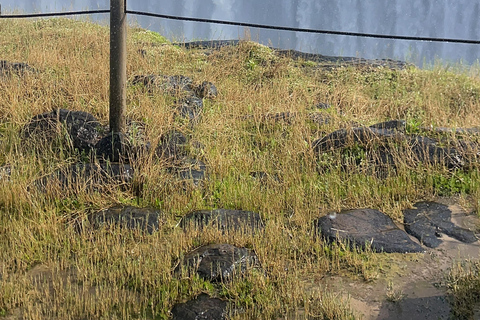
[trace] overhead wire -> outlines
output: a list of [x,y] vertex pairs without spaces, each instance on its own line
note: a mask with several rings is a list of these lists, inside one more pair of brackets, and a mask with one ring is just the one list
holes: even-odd
[[[343,31],[302,28],[251,23],[224,20],[200,18],[161,14],[155,13],[131,10],[125,10],[125,13],[129,14],[167,19],[193,22],[218,24],[234,26],[255,28],[284,31],[320,34],[358,37],[382,39],[410,41],[417,41],[440,42],[448,43],[471,44],[477,45],[480,44],[480,40],[439,37],[408,36],[402,35],[394,35]],[[97,14],[105,14],[111,11],[106,9],[104,10],[89,10],[65,12],[38,13],[20,14],[8,14],[6,15],[0,14],[0,19],[36,18],[43,17],[66,16]]]

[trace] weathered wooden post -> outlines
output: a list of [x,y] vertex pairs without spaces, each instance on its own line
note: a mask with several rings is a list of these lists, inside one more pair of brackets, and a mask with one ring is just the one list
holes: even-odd
[[126,105],[126,60],[127,56],[126,45],[126,29],[127,25],[125,9],[126,0],[110,0],[110,85],[109,116],[110,132],[124,134],[126,125],[125,115]]

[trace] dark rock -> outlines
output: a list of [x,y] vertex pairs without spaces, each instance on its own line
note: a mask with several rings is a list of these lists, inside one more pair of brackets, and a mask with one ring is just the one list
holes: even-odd
[[121,160],[128,163],[127,149],[126,142],[127,139],[124,134],[120,133],[110,133],[95,144],[96,153],[97,157],[102,161],[108,160],[112,162],[118,162]]
[[162,135],[160,139],[159,143],[155,151],[156,156],[161,159],[179,159],[186,156],[186,147],[188,139],[183,133],[175,130],[174,130]]
[[404,133],[406,129],[406,121],[404,120],[391,120],[389,121],[383,122],[372,125],[370,128],[379,129],[384,129],[402,132]]
[[[326,69],[336,68],[344,66],[363,67],[377,68],[378,67],[385,67],[393,69],[404,69],[412,65],[407,62],[389,59],[383,59],[371,60],[355,57],[325,56],[320,54],[306,53],[294,50],[286,50],[270,47],[279,56],[283,56],[294,59],[299,59],[317,62],[320,63],[319,67]],[[183,47],[187,49],[200,49],[209,48],[217,50],[229,46],[236,46],[242,41],[236,40],[210,40],[206,41],[198,41],[183,43],[175,43],[175,45]]]
[[226,319],[226,314],[227,302],[217,298],[210,298],[207,294],[203,293],[191,300],[184,303],[176,304],[173,308],[171,312],[174,320],[221,320]]
[[384,67],[401,70],[411,65],[411,64],[401,61],[389,59],[380,59],[372,60],[354,57],[325,56],[320,54],[306,53],[293,50],[286,50],[274,49],[277,55],[284,56],[294,59],[299,59],[317,62],[319,63],[319,68],[326,69],[331,69],[341,67],[347,67],[349,66],[361,68],[371,68]]
[[34,184],[39,190],[44,192],[50,189],[57,189],[66,193],[76,193],[79,189],[92,190],[102,190],[107,189],[113,185],[127,185],[131,183],[133,179],[134,170],[130,165],[115,163],[78,163],[59,170],[48,176],[36,180]]
[[443,242],[439,237],[440,233],[446,234],[464,243],[472,243],[478,240],[472,231],[457,226],[451,222],[451,210],[445,205],[434,202],[420,202],[415,204],[415,209],[407,209],[403,211],[404,215],[405,230],[427,246],[431,248],[436,248]]
[[159,229],[159,223],[161,212],[154,208],[139,208],[131,206],[115,206],[97,212],[88,217],[93,228],[97,229],[109,225],[117,225],[122,228],[131,229],[136,229],[145,231],[151,234]]
[[194,87],[194,91],[198,97],[203,98],[208,98],[212,99],[218,96],[218,92],[216,87],[213,83],[205,81],[203,83],[195,88]]
[[64,109],[59,109],[38,115],[32,118],[28,124],[24,126],[21,133],[23,138],[36,141],[49,142],[57,137],[61,134],[61,124],[66,131],[74,148],[80,151],[90,151],[100,139],[102,128],[100,124],[94,116],[86,112],[80,111],[72,111]]
[[318,103],[314,106],[314,109],[326,110],[331,108],[331,105],[327,103],[320,102]]
[[[407,135],[403,133],[404,129],[403,121],[396,120],[381,123],[368,127],[360,127],[337,130],[313,142],[313,148],[316,153],[321,153],[349,147],[356,145],[366,149],[371,153],[380,153],[380,159],[388,159],[388,161],[381,161],[382,164],[395,162],[391,160],[401,154],[405,155],[402,160],[410,162],[409,165],[415,165],[419,163],[434,165],[443,165],[449,169],[462,168],[473,161],[467,159],[467,155],[462,153],[460,149],[448,146],[440,146],[436,140],[427,137],[415,135]],[[477,154],[469,156],[469,159],[475,158]],[[411,153],[411,157],[406,156]]]
[[436,141],[430,138],[421,136],[412,136],[414,137],[409,137],[407,141],[411,151],[416,161],[433,165],[438,164],[443,165],[450,169],[459,168],[464,167],[466,163],[462,154],[454,148],[444,147],[439,146]]
[[203,279],[214,282],[218,282],[231,280],[234,275],[240,275],[246,272],[249,267],[253,267],[257,265],[257,257],[255,253],[249,249],[245,248],[241,248],[228,244],[209,244],[196,249],[186,255],[179,263],[175,270],[176,275],[180,273],[186,268],[191,272],[197,273]]
[[313,147],[315,152],[320,153],[330,151],[333,149],[337,149],[342,148],[356,144],[365,145],[372,145],[381,142],[394,141],[394,139],[404,139],[404,135],[390,130],[378,128],[356,127],[357,128],[341,129],[333,132],[324,137],[313,142]]
[[119,133],[113,133],[111,132],[96,143],[95,148],[97,158],[101,161],[121,162],[128,163],[145,157],[150,152],[150,143],[148,142],[138,141],[134,144],[128,135],[126,135]]
[[198,49],[209,48],[218,49],[229,46],[236,46],[238,45],[240,41],[238,40],[201,40],[199,41],[195,41],[183,43],[174,43],[173,45],[184,47],[187,49]]
[[188,96],[180,100],[177,107],[178,113],[182,118],[189,120],[192,124],[196,124],[199,122],[201,113],[203,110],[203,100],[197,97],[192,95],[193,96]]
[[223,231],[241,231],[254,233],[259,230],[263,230],[264,226],[261,218],[259,214],[254,212],[238,210],[217,209],[215,210],[201,210],[190,213],[184,216],[180,222],[180,226],[185,230],[189,228],[202,229],[205,227],[213,227]]
[[195,159],[185,158],[177,165],[173,166],[168,169],[173,172],[178,176],[180,180],[187,181],[191,181],[195,187],[198,187],[202,181],[206,179],[206,172],[207,166],[203,161]]
[[292,112],[281,112],[272,114],[268,114],[264,115],[262,120],[269,121],[280,122],[284,122],[290,124],[294,121],[297,116],[297,114]]
[[33,72],[36,70],[28,65],[29,64],[23,63],[13,62],[9,62],[5,60],[0,60],[0,76],[3,75],[9,75],[15,73],[13,74],[21,75],[25,73],[26,72]]
[[318,219],[316,224],[318,229],[322,236],[331,241],[346,241],[359,247],[365,248],[366,245],[370,246],[375,251],[379,252],[394,253],[394,252],[405,253],[424,252],[423,248],[418,244],[411,240],[405,232],[397,227],[391,219],[383,213],[377,210],[371,209],[356,209],[352,210],[344,211],[338,214],[333,214],[322,217]]

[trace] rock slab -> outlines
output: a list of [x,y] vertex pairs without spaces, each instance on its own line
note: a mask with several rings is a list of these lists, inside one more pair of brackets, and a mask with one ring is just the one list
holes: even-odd
[[235,274],[243,274],[250,267],[257,266],[257,256],[252,250],[245,248],[241,248],[228,244],[210,244],[198,248],[189,253],[183,258],[175,269],[175,273],[178,274],[182,272],[182,269],[187,269],[191,272],[197,273],[203,279],[214,282],[230,281]]
[[451,220],[452,211],[446,205],[434,202],[419,202],[415,204],[413,209],[407,209],[403,211],[404,215],[405,230],[410,234],[418,239],[427,247],[434,248],[438,247],[443,242],[440,238],[442,233],[443,233],[465,243],[472,243],[478,240],[472,231],[455,225]]
[[154,208],[141,208],[130,206],[114,206],[94,213],[89,219],[93,227],[97,229],[103,227],[103,226],[116,225],[126,229],[147,231],[147,233],[151,234],[159,229],[159,224],[161,212]]
[[48,142],[60,136],[62,126],[70,138],[73,148],[86,152],[90,151],[101,138],[101,125],[93,115],[83,111],[74,111],[63,109],[58,109],[44,113],[34,116],[22,130],[21,134],[24,141],[32,139]]
[[227,302],[217,298],[213,298],[204,293],[202,293],[195,298],[191,300],[184,303],[176,304],[173,308],[171,312],[174,320],[221,320],[226,319],[226,312]]
[[317,220],[317,227],[323,237],[330,241],[349,241],[350,243],[363,248],[370,245],[373,251],[391,253],[408,253],[423,252],[424,250],[421,246],[410,239],[407,233],[397,227],[390,217],[377,210],[371,209],[352,209],[354,210],[343,211],[338,214],[332,214],[322,217]]

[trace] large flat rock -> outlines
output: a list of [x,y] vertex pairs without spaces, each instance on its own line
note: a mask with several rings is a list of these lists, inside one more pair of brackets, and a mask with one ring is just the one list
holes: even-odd
[[174,320],[221,320],[226,319],[226,312],[227,302],[217,298],[213,298],[204,293],[202,293],[193,299],[183,303],[176,304],[173,308],[171,312]]
[[395,253],[393,252],[406,253],[423,252],[424,250],[420,245],[411,240],[405,232],[397,227],[390,217],[377,210],[371,209],[352,209],[354,210],[343,211],[338,214],[333,214],[322,217],[317,220],[317,227],[322,236],[331,241],[348,241],[352,244],[364,248],[371,245],[372,250],[379,252]]
[[97,229],[107,226],[118,226],[125,229],[137,230],[144,231],[151,234],[159,229],[159,222],[161,218],[161,214],[160,210],[153,208],[141,208],[130,206],[117,205],[106,209],[101,210],[92,214],[89,219],[93,227]]
[[202,278],[214,282],[218,282],[231,280],[234,275],[239,274],[243,274],[249,267],[253,267],[257,265],[257,256],[252,250],[245,248],[241,248],[228,244],[210,244],[198,248],[187,254],[179,263],[175,270],[175,274],[180,274],[183,269],[187,269],[189,273],[196,273]]
[[33,143],[40,144],[50,143],[55,140],[59,139],[64,132],[67,133],[74,149],[78,149],[80,151],[89,152],[101,138],[102,126],[93,115],[83,111],[76,111],[64,109],[57,109],[50,112],[43,113],[35,116],[23,127],[21,134],[24,142],[33,141]]
[[425,245],[431,248],[437,248],[442,242],[441,238],[441,233],[443,233],[465,243],[472,243],[478,240],[477,239],[474,232],[456,225],[451,221],[452,213],[448,206],[440,203],[432,202],[417,202],[412,209],[407,209],[403,211],[404,215],[405,230],[418,239]]

